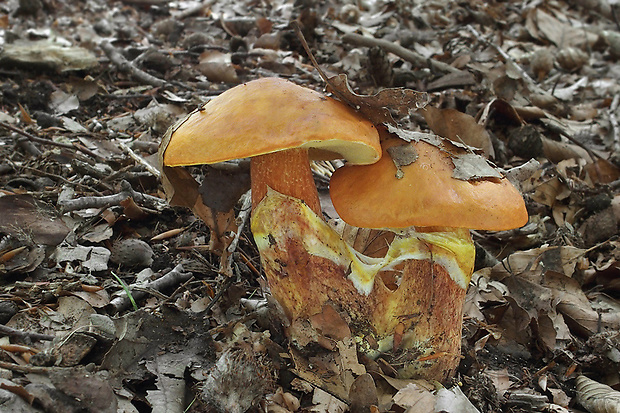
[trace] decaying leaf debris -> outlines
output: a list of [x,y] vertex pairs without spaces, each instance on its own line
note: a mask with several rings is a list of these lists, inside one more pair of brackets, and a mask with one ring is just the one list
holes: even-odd
[[[27,412],[91,411],[160,412],[207,412],[494,411],[617,411],[620,363],[619,271],[620,165],[618,8],[612,1],[500,2],[296,2],[277,0],[267,3],[229,0],[176,2],[61,1],[11,1],[0,4],[0,277],[0,410]],[[463,153],[453,161],[460,179],[475,182],[507,175],[525,197],[530,222],[518,230],[473,232],[477,264],[464,304],[463,348],[455,381],[442,384],[399,379],[393,366],[384,359],[368,360],[344,327],[348,322],[327,307],[307,323],[293,326],[312,345],[301,351],[284,339],[285,322],[270,297],[249,227],[247,161],[170,171],[176,207],[166,204],[163,185],[158,176],[157,148],[168,126],[231,87],[262,77],[277,77],[319,91],[327,87],[310,62],[292,23],[298,25],[319,65],[337,89],[326,89],[408,142],[421,139],[438,146],[447,139]],[[393,240],[379,229],[345,227],[332,208],[327,192],[331,173],[342,164],[321,162],[312,167],[325,217],[358,252],[380,255]],[[396,156],[403,168],[415,155]],[[225,198],[212,195],[217,188],[225,189]]]

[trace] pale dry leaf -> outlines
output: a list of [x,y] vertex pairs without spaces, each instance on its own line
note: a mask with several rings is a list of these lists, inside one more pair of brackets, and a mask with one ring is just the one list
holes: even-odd
[[92,69],[99,64],[97,57],[91,51],[81,47],[68,47],[50,40],[39,40],[35,41],[18,41],[4,44],[2,52],[0,52],[0,63],[4,64],[8,63],[31,68],[36,67],[42,68],[59,72],[63,72]]
[[478,409],[472,404],[462,391],[459,386],[455,386],[449,389],[443,388],[439,390],[436,395],[435,410],[436,412],[447,413],[480,413]]
[[406,412],[429,413],[433,413],[435,404],[435,395],[427,389],[414,383],[411,383],[398,391],[393,397],[393,403],[403,408],[407,408]]
[[58,115],[65,114],[71,111],[78,109],[80,105],[78,97],[75,95],[66,93],[60,90],[57,90],[51,93],[49,105],[52,110]]
[[100,90],[100,86],[93,78],[89,76],[83,79],[79,78],[71,79],[68,81],[67,85],[69,89],[72,93],[76,94],[80,101],[85,101],[91,98],[97,94]]
[[[503,176],[498,169],[485,158],[480,155],[480,150],[461,142],[451,140],[434,134],[408,131],[389,124],[384,124],[389,132],[408,142],[417,142],[422,141],[434,146],[447,153],[451,159],[454,167],[453,178],[461,180],[496,179],[501,179]],[[402,149],[394,149],[392,152],[388,151],[397,167],[404,166],[414,162],[418,157]]]
[[543,7],[537,7],[531,9],[527,16],[526,23],[526,27],[531,35],[535,38],[541,40],[547,40],[559,47],[563,47],[572,46],[582,48],[586,46],[592,46],[599,36],[584,29],[583,25],[573,26],[565,21],[569,20],[563,13],[556,9],[552,11],[553,14],[547,13]]
[[608,386],[588,378],[580,374],[575,381],[576,385],[577,401],[591,413],[620,413],[620,393]]
[[502,175],[497,168],[493,167],[487,160],[479,155],[471,153],[466,153],[453,158],[454,167],[453,178],[463,180],[471,180],[487,178],[494,178],[501,179]]
[[406,166],[411,164],[417,160],[418,156],[417,152],[414,146],[408,145],[402,145],[398,146],[393,146],[388,148],[387,151],[397,169],[396,176],[397,179],[402,179],[404,175],[402,170],[402,166]]
[[502,397],[505,392],[510,389],[513,384],[509,376],[511,376],[506,368],[500,370],[496,370],[486,369],[483,374],[490,378],[497,391],[499,396]]
[[339,399],[317,387],[315,387],[312,400],[313,406],[308,410],[312,412],[331,413],[344,413],[347,409],[347,405]]
[[76,262],[89,271],[103,271],[108,269],[108,263],[111,253],[109,250],[103,247],[84,246],[78,245],[74,247],[66,245],[68,246],[59,246],[56,250],[53,256],[58,264]]
[[109,294],[103,289],[95,292],[85,291],[80,291],[72,292],[71,294],[80,298],[85,301],[90,305],[97,308],[102,308],[109,304],[110,300]]
[[343,369],[350,370],[356,376],[360,376],[366,373],[364,365],[360,364],[358,360],[357,354],[356,345],[352,337],[348,337],[336,343],[341,359],[341,366]]

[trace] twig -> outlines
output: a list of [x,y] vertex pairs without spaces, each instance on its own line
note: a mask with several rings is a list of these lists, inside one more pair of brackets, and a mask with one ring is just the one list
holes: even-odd
[[[26,170],[38,175],[43,176],[47,176],[55,179],[65,183],[65,184],[80,187],[92,192],[98,195],[103,196],[101,192],[96,189],[82,183],[76,182],[71,181],[60,175],[55,174],[38,169],[23,165],[22,164],[19,168]],[[104,187],[108,187],[108,185],[101,182],[98,183],[104,186]],[[16,166],[15,169],[19,169]]]
[[405,48],[395,43],[385,40],[361,35],[354,33],[348,33],[341,38],[344,42],[360,46],[372,47],[377,46],[400,57],[405,60],[419,66],[429,65],[432,70],[448,73],[461,73],[461,70],[437,60],[427,58],[416,52]]
[[617,118],[615,113],[618,108],[620,101],[620,95],[616,94],[613,99],[611,104],[609,108],[609,117],[612,131],[613,143],[612,149],[612,153],[620,153],[620,129]]
[[121,71],[129,73],[143,83],[158,87],[164,86],[167,83],[163,80],[151,75],[136,67],[129,61],[108,41],[104,40],[100,44],[101,49],[103,50],[113,64]]
[[70,368],[52,367],[44,367],[28,365],[22,365],[1,361],[0,362],[0,368],[23,373],[46,374],[54,370],[63,369],[68,371]]
[[6,129],[14,132],[25,137],[30,141],[52,146],[69,149],[77,150],[82,152],[98,160],[102,160],[103,158],[82,145],[76,144],[69,144],[52,141],[52,140],[35,136],[19,128],[13,126],[5,122],[0,121],[0,126]]
[[224,274],[232,274],[232,270],[233,254],[236,250],[239,242],[240,237],[243,231],[244,227],[248,220],[251,212],[251,201],[250,190],[242,196],[242,206],[238,216],[240,223],[232,241],[227,248],[227,257],[225,261],[220,263],[220,272]]
[[292,25],[302,45],[313,65],[326,85],[330,87],[332,93],[334,93],[338,98],[338,99],[352,107],[356,108],[356,105],[348,99],[348,97],[339,91],[339,89],[335,87],[319,65],[310,49],[308,44],[301,30],[300,25],[295,20]]
[[[179,264],[170,271],[161,277],[151,282],[135,286],[129,285],[133,299],[138,300],[142,299],[148,295],[150,290],[160,292],[169,289],[173,286],[184,283],[192,277],[192,273],[184,271],[182,264]],[[106,310],[112,315],[127,309],[132,305],[129,295],[124,290],[119,296],[114,298],[106,307]],[[135,288],[140,286],[139,290]]]
[[153,175],[158,178],[160,177],[160,171],[154,167],[143,158],[134,152],[128,145],[123,142],[118,142],[119,146],[126,152],[130,155],[129,156],[137,162],[145,167],[145,169]]
[[209,7],[216,2],[214,1],[216,0],[204,0],[197,5],[189,8],[175,15],[175,19],[176,18],[180,20],[202,12],[205,8]]
[[54,339],[55,337],[51,335],[42,334],[38,333],[30,332],[26,332],[14,329],[10,327],[0,324],[0,335],[11,336],[9,337],[25,338],[29,338],[33,340],[50,341]]
[[63,212],[68,212],[76,210],[92,208],[106,208],[111,206],[120,205],[121,202],[130,197],[139,204],[144,204],[150,207],[156,208],[160,206],[166,205],[165,201],[156,197],[140,193],[134,190],[127,181],[121,181],[121,192],[113,195],[101,196],[100,197],[90,196],[64,201],[59,201],[59,204],[62,208]]
[[484,38],[475,28],[470,25],[466,25],[467,29],[481,42],[495,49],[505,61],[511,65],[519,72],[521,77],[533,88],[535,92],[546,95],[551,95],[541,87],[540,87],[536,81],[520,66],[500,47]]
[[217,302],[223,295],[232,284],[234,280],[234,277],[227,277],[224,282],[220,288],[213,297],[205,309],[200,312],[200,314],[206,314]]

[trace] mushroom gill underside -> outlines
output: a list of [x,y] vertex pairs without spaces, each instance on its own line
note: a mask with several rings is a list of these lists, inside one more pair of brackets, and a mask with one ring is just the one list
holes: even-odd
[[[355,250],[341,238],[339,234],[300,200],[270,190],[253,211],[251,226],[272,295],[280,305],[291,325],[323,312],[326,306],[331,306],[346,322],[361,351],[374,358],[380,356],[393,360],[400,377],[421,377],[441,380],[450,376],[458,364],[460,354],[462,303],[473,270],[474,248],[468,229],[445,228],[440,232],[420,232],[409,229],[396,234],[383,257],[370,257]],[[307,337],[295,337],[305,332],[289,327],[288,332],[292,343],[307,343]]]

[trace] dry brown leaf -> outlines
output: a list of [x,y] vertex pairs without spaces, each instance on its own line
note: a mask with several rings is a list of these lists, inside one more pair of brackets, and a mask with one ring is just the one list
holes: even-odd
[[572,46],[580,48],[587,46],[591,46],[597,41],[598,37],[595,33],[591,33],[585,30],[582,25],[577,25],[573,26],[565,22],[569,20],[563,13],[556,9],[548,12],[542,7],[531,8],[526,19],[526,27],[531,35],[536,39],[544,41],[547,40],[559,47],[563,47]]
[[222,170],[206,165],[203,169],[204,172],[202,182],[198,190],[202,197],[203,203],[207,206],[219,212],[227,212],[234,208],[242,195],[250,189],[250,174],[248,169]]
[[370,411],[371,407],[379,404],[377,389],[374,381],[372,377],[369,373],[364,373],[355,379],[355,380],[351,386],[349,394],[349,399],[351,400],[351,404],[349,408],[351,412],[366,412]]
[[181,206],[189,208],[204,221],[211,231],[210,244],[210,250],[223,252],[232,239],[224,235],[230,231],[236,231],[236,227],[234,217],[234,210],[231,209],[225,212],[220,212],[205,205],[199,192],[199,185],[184,167],[171,167],[163,166],[161,175],[162,183],[171,205]]
[[593,161],[589,153],[584,149],[576,145],[564,142],[561,142],[542,137],[543,151],[546,158],[553,163],[557,163],[563,160],[570,159],[583,159],[589,163]]
[[230,54],[220,52],[220,51],[210,50],[202,53],[199,59],[200,60],[198,68],[201,73],[206,76],[209,81],[216,83],[231,83],[235,84],[240,82],[235,69],[232,63]]
[[620,315],[613,313],[599,313],[593,309],[592,305],[582,290],[581,285],[571,277],[578,265],[582,266],[584,251],[573,247],[547,247],[515,253],[493,268],[490,275],[492,279],[499,280],[507,287],[507,293],[502,296],[511,303],[514,313],[512,321],[518,331],[527,327],[531,319],[537,320],[539,329],[544,328],[543,335],[538,337],[546,344],[552,347],[557,339],[565,340],[568,336],[567,324],[573,334],[588,336],[602,328],[606,331],[620,328]]
[[310,321],[313,328],[317,330],[318,333],[333,340],[340,341],[351,336],[351,332],[347,323],[342,318],[338,312],[330,305],[326,305],[321,313],[316,314],[310,317]]
[[360,95],[351,90],[346,74],[340,74],[329,79],[328,85],[333,93],[340,99],[360,112],[368,119],[372,122],[377,125],[384,123],[396,124],[392,114],[405,116],[415,111],[428,105],[429,98],[426,93],[403,88],[394,88],[384,89],[374,95]]
[[496,118],[500,118],[499,122],[503,124],[511,124],[519,127],[525,123],[519,112],[518,107],[514,107],[503,99],[495,98],[488,103],[477,117],[478,121],[477,123],[481,125],[486,125],[489,121],[491,117]]
[[53,213],[48,206],[37,200],[33,196],[24,194],[25,195],[11,195],[0,197],[0,210],[3,212],[0,215],[0,230],[17,238],[23,240],[31,240],[33,243],[54,246],[60,244],[69,232],[69,229],[61,219],[55,218]]
[[465,144],[482,150],[486,158],[494,156],[493,148],[490,137],[484,126],[478,124],[472,116],[451,108],[444,109],[440,109],[430,106],[428,106],[421,110],[431,130],[438,135],[449,139],[453,141]]
[[594,184],[608,184],[617,180],[620,179],[620,168],[614,164],[607,160],[601,158],[597,158],[594,162],[585,165],[585,168],[588,173],[588,175]]
[[150,215],[141,208],[141,207],[137,205],[133,199],[130,197],[120,202],[120,204],[123,208],[124,215],[130,219],[135,220],[141,220],[145,219]]
[[338,367],[334,356],[336,353],[332,352],[326,353],[320,352],[308,358],[293,349],[290,353],[294,367],[290,369],[295,375],[315,386],[315,389],[323,389],[336,396],[341,400],[347,400],[349,393],[341,375],[341,371]]
[[547,206],[552,207],[559,201],[563,200],[569,197],[572,192],[565,182],[557,177],[554,177],[537,185],[534,192],[531,196],[532,200]]

